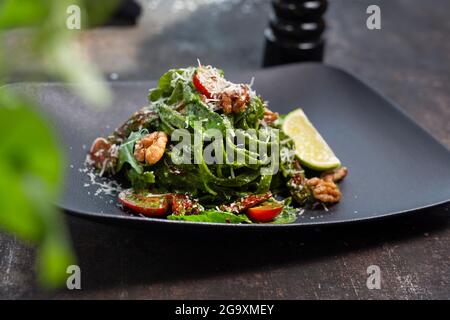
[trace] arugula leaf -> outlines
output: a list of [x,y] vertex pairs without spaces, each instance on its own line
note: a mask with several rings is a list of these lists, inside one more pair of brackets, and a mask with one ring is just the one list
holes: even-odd
[[155,176],[153,172],[151,171],[143,172],[142,174],[138,174],[133,168],[130,168],[127,172],[127,177],[130,181],[132,186],[135,190],[139,190],[148,189],[151,185],[155,183]]
[[182,115],[178,112],[164,104],[161,104],[158,108],[158,113],[162,121],[163,121],[169,124],[173,127],[181,129],[185,128],[186,124],[186,117]]
[[271,222],[269,223],[274,224],[288,224],[293,223],[297,220],[298,216],[298,214],[297,209],[289,206],[285,206],[282,212]]
[[171,82],[172,82],[174,72],[178,72],[176,70],[172,69],[171,69],[162,76],[160,78],[158,82],[158,90],[159,88],[162,92],[167,94],[171,92],[172,90]]
[[154,102],[158,100],[162,97],[163,93],[163,91],[162,90],[158,88],[155,88],[150,90],[148,98],[149,102]]
[[172,92],[167,101],[167,102],[169,105],[173,105],[177,103],[182,100],[183,100],[184,87],[185,85],[181,82],[179,80],[175,86]]
[[150,90],[148,98],[149,102],[154,102],[162,98],[168,99],[165,102],[170,105],[176,104],[178,102],[183,101],[185,104],[192,100],[193,96],[191,85],[191,76],[196,68],[192,68],[180,69],[172,69],[167,72],[159,79],[158,83],[157,88]]
[[142,130],[141,132],[132,132],[129,136],[127,140],[120,146],[119,151],[119,160],[116,169],[118,173],[122,168],[125,163],[129,163],[134,170],[139,174],[143,174],[143,165],[138,162],[134,156],[134,146],[135,142],[142,138],[143,134]]
[[223,223],[252,223],[245,214],[237,215],[232,213],[219,211],[215,210],[207,210],[197,215],[175,215],[173,214],[166,217],[170,220],[176,220],[196,222],[202,222]]
[[158,100],[163,97],[168,97],[166,96],[170,95],[173,90],[171,84],[175,70],[171,69],[160,77],[156,88],[150,90],[148,97],[149,102],[154,102]]
[[260,120],[264,118],[264,104],[262,100],[258,97],[253,97],[250,101],[246,109],[243,114],[237,115],[236,127],[244,129],[259,129]]
[[201,122],[202,126],[205,131],[209,129],[216,129],[220,130],[224,135],[227,129],[231,129],[232,127],[228,119],[229,118],[224,117],[208,108],[209,107],[199,101],[196,103],[192,103],[187,106],[187,111],[189,119],[189,123],[191,127],[195,127],[195,122]]
[[257,191],[255,192],[258,194],[262,194],[268,192],[270,189],[270,187],[273,175],[262,175],[259,182]]

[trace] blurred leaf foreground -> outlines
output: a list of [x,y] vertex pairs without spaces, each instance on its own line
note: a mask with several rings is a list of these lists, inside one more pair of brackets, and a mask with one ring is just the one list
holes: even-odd
[[[96,106],[107,105],[110,98],[109,90],[96,68],[83,58],[77,45],[77,39],[83,28],[95,26],[107,18],[116,5],[115,1],[39,0],[0,0],[0,88],[0,228],[37,247],[37,274],[40,284],[47,288],[55,288],[64,284],[68,275],[66,271],[68,266],[76,262],[62,215],[54,205],[61,189],[63,173],[65,166],[64,156],[50,125],[40,113],[32,100],[17,93],[7,85],[16,67],[27,59],[38,61],[48,78],[78,84],[73,88],[91,105]],[[18,32],[25,34],[27,41],[21,45],[19,52],[8,52],[8,44],[5,40],[10,32]]]

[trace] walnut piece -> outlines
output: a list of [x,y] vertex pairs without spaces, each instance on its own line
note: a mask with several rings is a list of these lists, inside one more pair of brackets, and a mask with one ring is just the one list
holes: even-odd
[[271,110],[266,107],[265,106],[264,113],[264,118],[263,118],[266,123],[269,124],[273,123],[275,121],[279,118],[279,114],[276,112],[271,111]]
[[330,171],[324,172],[321,176],[322,179],[326,181],[338,182],[345,178],[348,173],[348,169],[345,167],[341,167]]
[[157,131],[146,135],[141,139],[136,142],[135,146],[134,155],[137,161],[145,163],[151,165],[157,163],[162,157],[164,155],[165,149],[168,139],[167,135],[161,131]]
[[314,177],[306,181],[306,184],[311,188],[314,198],[318,200],[323,203],[328,203],[330,204],[339,202],[342,196],[342,194],[339,189],[337,185],[332,181]]
[[223,109],[226,114],[232,113],[239,113],[245,111],[246,106],[250,100],[249,90],[248,86],[240,84],[241,85],[234,85],[226,88],[221,92],[213,95],[214,98],[219,100],[219,104]]

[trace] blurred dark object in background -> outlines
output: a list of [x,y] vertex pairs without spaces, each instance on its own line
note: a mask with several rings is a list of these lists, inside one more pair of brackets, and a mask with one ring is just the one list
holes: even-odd
[[272,0],[272,4],[274,13],[271,15],[269,26],[265,31],[266,44],[263,62],[264,67],[296,62],[311,61],[322,61],[324,52],[324,41],[322,34],[325,28],[325,23],[323,19],[323,15],[327,8],[328,3],[327,0]]
[[[114,11],[110,18],[104,25],[113,26],[123,26],[136,25],[138,18],[141,14],[142,10],[141,6],[134,0],[120,0],[117,5],[117,7]],[[105,1],[111,1],[107,0]]]

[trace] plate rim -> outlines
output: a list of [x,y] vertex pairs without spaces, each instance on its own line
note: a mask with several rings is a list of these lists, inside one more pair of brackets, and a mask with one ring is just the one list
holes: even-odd
[[[164,225],[193,226],[209,228],[220,228],[225,226],[232,229],[241,228],[260,229],[299,228],[318,226],[331,226],[355,223],[359,223],[396,216],[401,216],[438,207],[450,203],[450,195],[449,198],[444,200],[424,205],[419,207],[380,214],[375,213],[371,216],[341,220],[329,221],[312,221],[298,222],[299,217],[296,222],[288,224],[261,224],[257,223],[251,224],[238,224],[224,223],[184,221],[147,217],[142,217],[130,214],[118,215],[115,214],[76,210],[62,204],[60,199],[53,204],[59,208],[66,214],[70,216],[74,216],[92,220],[124,221],[144,225]],[[450,148],[442,142],[401,108],[392,99],[385,96],[379,89],[371,87],[366,81],[361,79],[353,73],[335,66],[324,63],[306,62],[308,63],[296,63],[279,66],[275,66],[263,69],[247,69],[239,71],[235,71],[235,74],[240,74],[248,72],[261,72],[278,69],[286,69],[296,66],[308,66],[316,68],[323,68],[330,69],[360,83],[367,89],[380,98],[387,102],[390,108],[394,109],[399,116],[419,130],[438,145],[450,155]],[[73,83],[51,82],[16,82],[6,84],[0,87],[1,90],[6,87],[12,88],[16,87],[33,85],[38,86],[68,87],[77,85]],[[143,79],[141,80],[130,80],[104,81],[108,84],[116,84],[125,85],[142,84],[157,81],[153,79]]]
[[224,223],[202,222],[185,221],[164,219],[160,218],[144,217],[133,215],[117,215],[106,213],[99,213],[77,210],[73,210],[56,203],[55,204],[58,208],[62,209],[66,215],[80,217],[84,219],[97,220],[121,221],[122,220],[131,223],[142,224],[143,221],[147,225],[182,225],[199,226],[207,228],[212,228],[226,226],[233,229],[238,228],[265,229],[294,228],[325,226],[333,226],[358,223],[362,223],[374,220],[379,220],[391,217],[399,216],[403,216],[407,214],[411,214],[439,207],[444,205],[450,203],[450,200],[445,200],[443,201],[420,207],[412,209],[402,210],[381,215],[377,214],[360,218],[331,221],[316,221],[312,222],[281,224],[259,223],[246,224],[240,223]]

